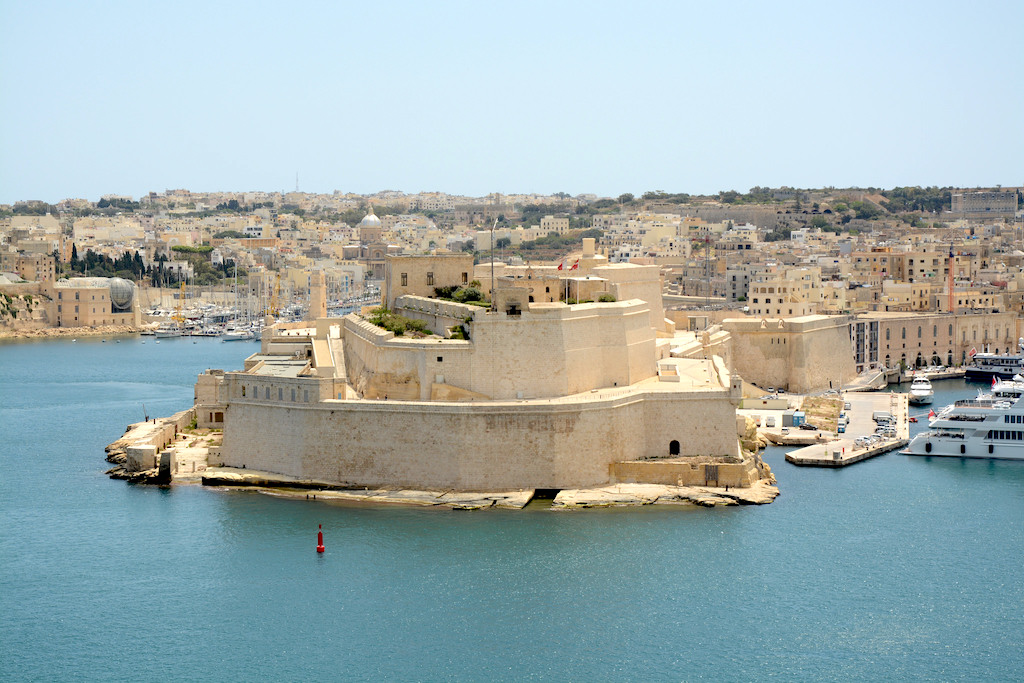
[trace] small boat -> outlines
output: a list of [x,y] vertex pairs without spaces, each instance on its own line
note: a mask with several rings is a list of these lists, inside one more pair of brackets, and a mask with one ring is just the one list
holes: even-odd
[[221,336],[223,341],[247,341],[256,339],[256,334],[252,329],[242,328],[227,328]]
[[911,386],[909,398],[909,403],[916,405],[923,405],[932,403],[934,395],[934,390],[929,380],[925,377],[916,377]]

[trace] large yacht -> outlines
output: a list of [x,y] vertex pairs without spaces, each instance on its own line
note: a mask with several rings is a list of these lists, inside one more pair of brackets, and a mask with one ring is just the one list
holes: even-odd
[[1018,353],[1004,355],[988,353],[977,353],[973,355],[971,362],[965,369],[965,379],[970,380],[983,380],[987,381],[993,378],[1004,379],[1010,379],[1015,375],[1024,373],[1024,337],[1018,340]]
[[928,378],[922,376],[914,379],[911,386],[909,396],[909,403],[917,405],[922,405],[929,404],[933,401],[934,392],[933,388]]
[[[911,455],[1024,460],[1024,399],[992,394],[974,399],[957,401],[944,409],[937,415],[930,413],[929,431],[918,434],[901,453]],[[1009,388],[999,387],[1001,393]]]

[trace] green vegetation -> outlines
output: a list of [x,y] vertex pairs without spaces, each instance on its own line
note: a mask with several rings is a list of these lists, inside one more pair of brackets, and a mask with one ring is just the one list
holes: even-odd
[[[176,259],[188,261],[192,267],[194,275],[194,283],[201,286],[215,285],[227,278],[235,277],[235,262],[229,259],[222,262],[219,267],[215,267],[211,261],[212,246],[204,246],[192,247],[186,246],[175,246],[171,249],[176,255]],[[239,268],[237,276],[241,277],[247,274],[244,270]],[[165,260],[160,260],[160,268],[162,269]],[[165,279],[168,274],[163,274]]]
[[73,244],[70,265],[70,271],[98,277],[118,277],[138,281],[146,275],[146,269],[141,254],[137,251],[133,253],[126,251],[116,259],[87,250],[83,259],[78,257],[77,248]]
[[454,286],[436,287],[434,291],[436,298],[464,303],[482,302],[484,298],[479,281],[474,281],[464,286]]
[[212,237],[215,239],[243,239],[247,236],[243,233],[235,230],[225,230],[217,233]]
[[924,212],[937,213],[951,208],[951,192],[953,188],[947,187],[941,188],[932,186],[924,188],[918,187],[898,187],[881,193],[886,199],[884,203],[885,209],[892,213],[909,212]]
[[603,293],[598,296],[598,302],[616,302],[617,300],[615,296],[609,293]]
[[101,199],[96,205],[97,209],[104,209],[109,208],[132,212],[140,208],[140,203],[127,199],[116,198],[112,199]]
[[432,334],[428,329],[424,321],[407,318],[380,306],[369,313],[368,322],[391,332],[398,336],[402,336],[407,333],[413,337],[424,337]]
[[580,231],[572,231],[563,235],[553,234],[530,241],[524,241],[520,246],[520,250],[525,251],[543,250],[544,249],[569,250],[582,245],[583,238],[600,238],[604,233],[599,229],[589,229]]

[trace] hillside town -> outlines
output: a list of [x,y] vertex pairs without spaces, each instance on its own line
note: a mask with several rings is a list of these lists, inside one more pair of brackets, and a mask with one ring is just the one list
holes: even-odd
[[[835,365],[848,373],[936,365],[962,365],[976,352],[1012,352],[1024,331],[1024,217],[1020,188],[795,189],[754,187],[747,193],[723,192],[711,197],[649,192],[639,196],[489,194],[483,197],[385,191],[373,195],[169,190],[140,197],[106,195],[98,201],[67,199],[52,205],[33,200],[0,207],[0,336],[18,336],[116,329],[145,330],[160,326],[185,334],[225,334],[226,328],[246,326],[256,336],[265,317],[299,319],[308,312],[313,284],[323,277],[328,312],[346,312],[379,302],[389,260],[407,255],[471,255],[481,300],[489,300],[493,275],[541,279],[545,301],[583,302],[587,295],[574,275],[587,238],[608,264],[656,265],[666,317],[679,329],[696,333],[725,328],[732,336],[762,337],[789,349],[790,338],[812,337],[825,327],[848,330],[850,357]],[[737,371],[756,383],[809,391],[851,377],[794,376],[791,366],[757,362]]]

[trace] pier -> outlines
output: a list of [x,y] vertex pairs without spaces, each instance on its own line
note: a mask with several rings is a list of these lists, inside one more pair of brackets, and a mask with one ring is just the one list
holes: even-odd
[[[816,444],[788,452],[784,457],[788,462],[801,466],[842,467],[880,455],[904,446],[909,442],[909,432],[908,395],[889,392],[867,393],[851,392],[844,395],[844,400],[850,403],[851,409],[847,412],[848,422],[845,433],[839,439],[823,444]],[[854,440],[859,436],[873,434],[876,427],[871,415],[876,411],[889,411],[896,419],[896,436],[866,447],[858,447]]]

